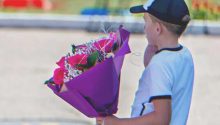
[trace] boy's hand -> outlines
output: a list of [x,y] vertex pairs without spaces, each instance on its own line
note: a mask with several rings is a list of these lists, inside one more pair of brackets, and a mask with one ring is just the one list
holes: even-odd
[[118,121],[119,123],[119,118],[118,118],[114,116],[108,116],[106,117],[100,117],[96,118],[96,125],[118,125],[119,124]]
[[119,118],[118,118],[114,116],[107,116],[106,118],[105,116],[104,123],[103,125],[119,125]]
[[146,47],[144,55],[144,65],[146,68],[149,63],[151,59],[155,54],[155,53],[158,49],[159,48],[155,45],[150,44]]
[[97,117],[96,120],[96,125],[103,125],[104,121],[104,117]]

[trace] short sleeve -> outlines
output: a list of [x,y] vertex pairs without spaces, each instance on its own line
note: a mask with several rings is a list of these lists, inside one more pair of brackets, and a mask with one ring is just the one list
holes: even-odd
[[145,75],[145,81],[147,85],[149,92],[148,91],[149,97],[149,102],[150,102],[155,99],[161,99],[166,98],[171,99],[172,95],[172,76],[168,68],[165,64],[155,63],[154,64],[150,64],[146,70],[147,70]]

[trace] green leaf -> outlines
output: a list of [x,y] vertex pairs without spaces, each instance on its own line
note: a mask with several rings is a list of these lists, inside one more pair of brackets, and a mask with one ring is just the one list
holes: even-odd
[[72,52],[74,55],[76,51],[76,47],[73,43],[72,45]]
[[112,47],[112,50],[113,52],[117,50],[118,48],[119,47],[117,43],[114,43]]
[[55,84],[52,78],[44,82],[45,85],[49,84],[52,83],[50,84]]
[[43,83],[46,85],[49,83],[49,80],[48,80]]
[[77,68],[88,69],[88,65],[86,64],[77,64],[76,66]]
[[87,65],[89,69],[91,67],[94,66],[98,59],[99,53],[96,51],[92,53],[87,59]]

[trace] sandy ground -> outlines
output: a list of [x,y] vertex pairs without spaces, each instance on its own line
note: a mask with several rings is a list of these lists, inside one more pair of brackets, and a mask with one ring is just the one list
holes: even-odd
[[[43,83],[47,79],[51,77],[53,69],[56,67],[55,63],[58,59],[69,51],[72,43],[78,44],[98,37],[101,33],[90,33],[82,31],[34,29],[12,29],[2,28],[0,31],[0,55],[1,59],[0,66],[0,121],[14,121],[18,120],[31,121],[68,121],[72,123],[80,123],[85,125],[90,124],[94,124],[94,119],[89,119],[80,113],[62,100],[55,96]],[[196,74],[194,90],[188,125],[220,125],[220,103],[219,99],[220,85],[220,56],[218,51],[220,51],[220,36],[187,35],[180,39],[181,43],[189,48],[193,54],[195,65]],[[119,108],[117,115],[119,117],[130,117],[131,106],[138,83],[138,81],[143,69],[142,60],[144,49],[147,43],[143,35],[137,35],[131,34],[130,44],[132,53],[126,56],[122,71]]]

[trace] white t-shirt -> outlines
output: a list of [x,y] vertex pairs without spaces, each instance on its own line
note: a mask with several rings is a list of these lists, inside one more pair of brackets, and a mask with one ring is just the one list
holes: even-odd
[[134,102],[132,106],[132,110],[131,117],[136,117],[147,114],[155,110],[152,102],[153,99],[170,98],[172,103],[172,113],[170,125],[186,125],[190,107],[193,87],[194,77],[194,65],[193,60],[191,54],[187,48],[181,45],[176,48],[168,48],[162,49],[155,54],[151,60],[149,64],[145,69],[140,79],[138,89],[136,93]]

